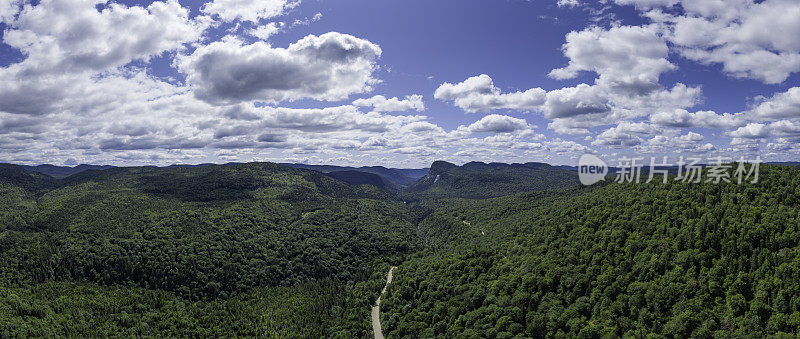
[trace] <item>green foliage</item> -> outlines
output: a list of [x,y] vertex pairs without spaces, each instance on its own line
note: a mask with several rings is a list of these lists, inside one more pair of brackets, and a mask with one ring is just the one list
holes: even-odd
[[757,337],[799,332],[800,321],[800,207],[798,203],[800,169],[764,166],[759,185],[711,184],[694,185],[678,184],[601,185],[557,194],[527,194],[481,201],[455,201],[430,207],[433,212],[419,225],[429,240],[429,249],[418,254],[399,267],[382,305],[384,332],[390,337],[606,337],[659,335],[669,337]]
[[371,265],[367,271],[375,269],[374,275],[362,274],[353,282],[346,283],[327,280],[290,287],[271,287],[257,288],[232,298],[206,301],[191,301],[161,290],[114,286],[107,287],[90,284],[60,283],[50,282],[22,288],[0,288],[0,336],[43,337],[103,337],[107,336],[186,337],[226,337],[230,335],[277,338],[343,337],[352,338],[370,336],[369,312],[370,302],[382,288],[381,273],[388,265]]
[[306,337],[371,338],[370,307],[381,291],[389,265],[399,266],[381,304],[381,322],[386,337],[497,338],[530,337],[783,337],[800,334],[800,168],[763,166],[759,185],[657,183],[633,185],[602,183],[589,187],[575,186],[575,174],[540,164],[509,165],[473,163],[461,167],[437,161],[428,176],[403,194],[409,205],[372,185],[351,185],[318,172],[265,163],[185,168],[117,168],[85,171],[60,180],[0,165],[0,337],[101,337],[106,336],[195,337],[253,336],[283,338]]
[[37,173],[29,173],[19,166],[0,163],[0,185],[12,185],[23,189],[27,191],[36,191],[50,189],[56,187],[58,184],[58,180],[43,174]]
[[398,262],[417,247],[415,226],[406,218],[406,205],[372,186],[352,186],[319,173],[269,163],[189,168],[116,168],[103,171],[86,171],[62,180],[50,180],[51,186],[29,184],[39,179],[40,174],[13,171],[0,186],[0,289],[5,293],[0,300],[0,335],[43,336],[104,336],[108,334],[140,336],[225,336],[230,335],[288,337],[364,337],[370,333],[369,307],[381,290],[387,264],[377,264],[385,261]]
[[578,186],[577,173],[540,163],[510,164],[471,162],[460,167],[443,161],[433,162],[430,172],[424,177],[401,193],[401,197],[406,200],[413,201],[427,199],[463,198],[472,199],[478,199],[505,196],[523,192],[536,191],[573,186]]

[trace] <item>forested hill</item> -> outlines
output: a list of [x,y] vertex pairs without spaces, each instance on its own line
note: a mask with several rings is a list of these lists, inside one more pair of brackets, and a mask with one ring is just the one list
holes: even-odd
[[406,200],[436,199],[449,198],[466,198],[475,199],[496,197],[531,191],[537,191],[578,185],[577,173],[542,163],[511,164],[472,162],[459,166],[443,161],[437,161],[432,164],[428,174],[402,192],[401,197]]
[[387,337],[479,337],[483,338],[554,337],[761,337],[783,333],[794,338],[800,331],[800,168],[763,165],[759,184],[601,184],[591,187],[563,190],[561,194],[531,193],[486,200],[453,200],[429,206],[433,212],[419,225],[431,246],[397,268],[393,282],[382,302],[383,329]]
[[509,338],[516,337],[760,337],[800,333],[800,167],[762,165],[759,184],[601,183],[587,187],[576,185],[576,173],[542,164],[435,163],[426,177],[398,196],[375,186],[385,182],[372,175],[329,174],[270,163],[191,166],[114,168],[84,171],[59,180],[12,165],[0,165],[0,337],[100,337],[104,336],[199,337],[233,336],[371,338],[370,308],[384,285],[388,267],[397,266],[380,308],[381,325],[387,338],[450,337]]
[[27,171],[40,173],[51,176],[55,178],[64,178],[74,174],[89,170],[102,170],[112,168],[115,166],[101,165],[89,165],[83,164],[72,167],[66,166],[58,166],[47,164],[41,164],[43,165],[31,166],[20,166]]
[[15,165],[0,163],[0,185],[12,185],[15,187],[30,191],[34,191],[50,189],[57,187],[60,184],[58,180],[50,176],[44,174],[26,171],[23,167]]
[[326,173],[329,176],[348,183],[352,185],[371,185],[383,189],[391,191],[396,191],[398,188],[379,175],[365,172],[350,170],[345,170],[341,171],[334,171]]
[[[381,166],[369,166],[357,167],[326,165],[313,165],[289,163],[281,163],[283,165],[295,168],[309,169],[324,173],[351,171],[374,174],[383,178],[394,186],[399,187],[411,185],[429,172],[427,168],[419,169],[408,169],[388,168]],[[47,164],[33,166],[25,165],[17,165],[28,172],[34,172],[44,174],[59,179],[64,178],[89,170],[102,170],[114,168],[116,166],[100,165],[89,165],[83,164],[71,167],[69,166],[58,166]],[[190,168],[210,166],[219,166],[214,164],[207,163],[198,165],[176,164],[161,168]],[[224,165],[232,166],[241,165],[241,163],[229,163]],[[154,166],[146,166],[153,168]]]
[[419,246],[415,226],[409,219],[405,204],[372,185],[351,185],[314,171],[267,163],[245,164],[178,168],[116,168],[99,171],[86,171],[58,180],[8,164],[0,167],[0,336],[66,336],[93,337],[116,334],[138,336],[213,336],[274,334],[280,337],[318,337],[322,336],[363,337],[369,333],[369,306],[382,288],[381,280],[389,263],[397,263]]
[[381,166],[347,167],[349,166],[319,165],[295,164],[290,163],[286,163],[282,165],[299,168],[309,169],[325,173],[340,172],[359,172],[368,173],[380,176],[393,185],[397,187],[409,186],[428,173],[428,169],[406,169],[388,168]]

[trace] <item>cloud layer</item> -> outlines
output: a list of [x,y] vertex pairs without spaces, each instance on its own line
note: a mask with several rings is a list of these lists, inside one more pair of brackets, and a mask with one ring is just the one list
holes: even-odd
[[[392,71],[394,64],[383,64],[383,54],[395,48],[357,34],[315,29],[324,14],[312,12],[291,17],[302,3],[288,0],[212,0],[191,9],[175,0],[160,0],[141,6],[94,0],[43,0],[39,2],[0,0],[0,21],[4,26],[2,42],[21,57],[1,64],[0,73],[0,162],[152,164],[262,160],[354,163],[420,166],[437,159],[501,161],[565,160],[587,151],[615,155],[635,152],[649,154],[694,153],[754,154],[761,152],[780,160],[800,155],[800,87],[790,86],[800,67],[800,5],[796,0],[734,1],[658,0],[613,0],[613,6],[630,6],[642,17],[639,25],[624,25],[619,21],[585,23],[563,36],[561,49],[552,50],[561,60],[539,70],[546,82],[515,78],[506,84],[507,75],[493,77],[473,68],[447,72],[447,79],[422,86],[403,82],[420,75]],[[692,83],[679,75],[686,63],[726,75],[768,85],[760,97],[736,98],[742,109],[721,111],[704,104],[703,83]],[[561,11],[578,11],[592,3],[574,0],[557,2]],[[401,82],[396,88],[387,84],[388,80]]]
[[345,34],[331,32],[318,36],[310,35],[284,48],[275,48],[262,41],[246,44],[234,37],[197,48],[191,55],[180,57],[177,61],[178,69],[187,75],[187,81],[200,99],[213,104],[224,105],[254,100],[270,103],[277,103],[302,99],[329,100],[343,100],[353,94],[371,91],[371,85],[377,81],[372,75],[382,51],[376,44]]

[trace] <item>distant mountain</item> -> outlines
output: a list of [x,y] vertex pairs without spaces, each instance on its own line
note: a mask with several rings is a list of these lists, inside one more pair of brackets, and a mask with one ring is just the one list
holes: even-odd
[[[194,164],[196,165],[188,164],[174,164],[167,166],[164,167],[166,168],[173,168],[180,167],[189,168],[206,166],[217,165],[213,163],[203,163],[201,164]],[[233,162],[224,164],[225,165],[229,165],[240,164],[238,163],[234,163]]]
[[0,164],[0,186],[4,185],[15,186],[19,187],[28,191],[37,191],[47,189],[51,189],[58,186],[58,180],[50,176],[41,173],[28,171],[25,167],[11,164]]
[[408,169],[388,168],[380,166],[367,166],[356,168],[356,170],[363,171],[380,175],[392,182],[401,185],[409,185],[428,174],[429,170],[428,168],[418,169]]
[[386,179],[379,175],[371,173],[353,170],[346,170],[342,171],[332,171],[325,174],[331,177],[340,180],[352,185],[359,185],[366,184],[375,186],[379,188],[388,189],[393,185],[386,180]]
[[294,163],[281,163],[284,165],[296,168],[310,169],[324,173],[343,171],[355,171],[375,174],[380,176],[389,182],[397,186],[408,186],[414,183],[419,179],[423,177],[428,173],[429,169],[404,169],[388,168],[381,166],[374,166],[354,167],[344,166],[322,165],[292,164]]
[[508,164],[496,163],[471,162],[461,166],[442,161],[436,161],[432,165],[428,174],[402,192],[401,197],[407,200],[450,198],[486,198],[504,196],[529,191],[536,191],[578,185],[577,173],[543,163]]
[[571,171],[576,171],[577,173],[578,168],[577,166],[563,165],[558,165],[554,166],[554,167],[563,169]]
[[770,164],[782,166],[791,166],[800,167],[800,162],[767,162],[767,164]]
[[64,166],[59,166],[47,164],[33,166],[19,165],[27,171],[41,173],[56,178],[63,178],[88,170],[103,170],[115,167],[114,166],[106,165],[89,165],[83,164],[72,167]]
[[[352,167],[346,166],[314,165],[282,163],[283,165],[295,168],[308,169],[327,174],[334,172],[349,172],[353,171],[371,174],[379,176],[380,181],[368,175],[363,178],[357,178],[357,173],[341,173],[330,176],[347,182],[361,182],[373,184],[377,187],[395,191],[400,187],[409,186],[427,174],[430,169],[406,169],[388,168],[381,166]],[[111,169],[117,167],[108,165],[89,165],[83,164],[72,167],[44,164],[35,166],[23,165],[14,165],[28,172],[40,173],[60,180],[86,171],[97,171]],[[175,164],[163,167],[153,166],[142,166],[142,168],[194,168],[217,165],[212,163],[194,164]],[[241,163],[228,163],[223,166],[235,166]],[[95,176],[94,172],[88,176]]]
[[391,169],[398,172],[410,178],[417,180],[423,177],[428,174],[430,169],[428,168],[424,168],[420,169]]

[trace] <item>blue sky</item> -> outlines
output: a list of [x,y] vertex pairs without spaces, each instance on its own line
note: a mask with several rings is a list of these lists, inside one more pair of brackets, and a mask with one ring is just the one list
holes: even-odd
[[35,164],[105,163],[127,165],[247,161],[288,161],[333,164],[421,167],[439,159],[460,163],[474,161],[574,163],[581,154],[592,151],[610,160],[623,155],[686,157],[761,157],[769,161],[797,161],[800,150],[800,41],[800,3],[788,0],[622,0],[596,1],[554,0],[456,1],[280,0],[132,1],[0,0],[0,18],[3,37],[0,55],[0,161]]

